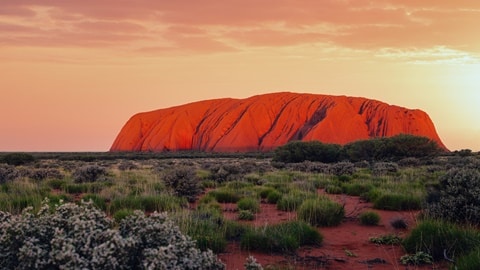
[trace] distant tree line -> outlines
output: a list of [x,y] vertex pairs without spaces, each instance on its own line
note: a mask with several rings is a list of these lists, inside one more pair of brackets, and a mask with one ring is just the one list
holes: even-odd
[[354,162],[366,160],[369,161],[375,160],[390,161],[399,160],[408,157],[430,157],[446,152],[436,142],[426,137],[402,134],[397,136],[355,141],[345,145],[323,143],[318,141],[293,141],[274,150],[273,160],[276,161],[290,163],[302,162],[306,160],[329,163],[347,160]]

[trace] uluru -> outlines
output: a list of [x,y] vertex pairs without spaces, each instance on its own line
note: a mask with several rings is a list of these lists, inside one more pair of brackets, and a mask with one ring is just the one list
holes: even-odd
[[366,98],[284,92],[252,96],[245,99],[226,98],[201,101],[153,111],[139,113],[131,117],[122,128],[109,151],[171,151],[188,150],[214,152],[231,152],[268,151],[294,140],[310,141],[317,140],[326,143],[346,144],[353,141],[406,134],[426,137],[438,143],[439,147],[446,148],[439,137],[432,121],[426,112],[416,109],[409,109]]

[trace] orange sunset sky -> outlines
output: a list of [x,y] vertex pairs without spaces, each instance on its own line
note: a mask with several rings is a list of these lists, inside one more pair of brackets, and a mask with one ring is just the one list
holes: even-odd
[[387,0],[383,1],[349,0],[328,1],[316,0],[161,0],[154,1],[83,0],[0,0],[0,151],[107,151],[123,125],[133,114],[205,99],[228,97],[243,98],[262,93],[285,91],[366,97],[409,108],[424,110],[430,115],[441,138],[450,150],[467,149],[480,151],[480,0]]

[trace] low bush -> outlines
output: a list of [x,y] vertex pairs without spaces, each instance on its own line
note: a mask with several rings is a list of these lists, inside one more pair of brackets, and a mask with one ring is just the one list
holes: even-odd
[[194,202],[199,194],[203,191],[200,183],[200,179],[196,177],[196,171],[189,167],[182,166],[173,169],[166,172],[163,178],[166,186],[172,189],[177,196],[184,197],[190,202]]
[[403,244],[406,251],[410,253],[423,252],[432,256],[434,260],[439,260],[444,258],[444,250],[450,258],[464,255],[479,247],[480,247],[480,232],[475,229],[462,228],[458,225],[439,220],[424,220],[417,225],[411,232],[409,236],[404,239]]
[[373,211],[368,211],[361,213],[359,216],[359,220],[361,225],[371,226],[375,226],[379,224],[380,219],[380,215],[377,213]]
[[382,175],[394,173],[397,173],[399,168],[398,169],[398,164],[393,162],[377,162],[373,164],[372,173],[374,175]]
[[398,229],[406,229],[408,228],[408,224],[406,220],[402,218],[396,217],[398,218],[393,218],[390,222],[390,224],[393,228]]
[[107,171],[104,167],[97,165],[85,165],[75,170],[72,175],[75,183],[95,182],[96,181],[101,180],[105,180],[105,178],[102,179],[101,177],[105,177],[107,175]]
[[260,212],[260,205],[257,199],[249,197],[247,197],[240,199],[237,203],[237,208],[240,210],[247,210],[253,213],[257,213]]
[[65,176],[60,172],[60,170],[52,168],[41,168],[39,169],[35,169],[30,172],[29,177],[33,179],[33,180],[40,181],[47,179],[61,179]]
[[176,225],[164,214],[154,213],[148,216],[138,211],[122,220],[118,228],[114,227],[114,222],[90,203],[78,204],[64,204],[50,210],[47,202],[38,213],[33,213],[27,209],[22,215],[13,215],[0,211],[0,260],[3,269],[181,269],[224,269],[225,267],[211,251],[201,252],[195,247],[195,242],[181,233]]
[[335,226],[339,225],[342,221],[345,215],[345,211],[343,206],[338,203],[334,202],[329,199],[325,197],[314,199],[309,199],[304,201],[299,208],[297,212],[297,218],[310,224],[314,226]]
[[18,177],[18,173],[15,167],[11,165],[0,164],[0,184],[2,184],[13,180]]
[[348,162],[338,162],[331,165],[330,169],[330,173],[333,174],[337,176],[349,176],[353,174],[356,170],[355,166],[353,163],[346,161]]
[[282,223],[259,228],[255,228],[246,232],[241,239],[240,245],[242,249],[246,250],[255,251],[281,253],[288,253],[293,252],[303,245],[317,245],[321,244],[323,237],[315,228],[310,226],[306,223],[299,221],[292,221],[290,222]]
[[440,182],[438,186],[429,192],[427,196],[427,202],[426,211],[427,215],[433,218],[439,218],[448,220],[453,222],[457,222],[469,224],[480,225],[480,169],[462,168],[460,169],[452,169],[440,178]]
[[33,155],[26,153],[9,153],[0,158],[0,162],[7,163],[5,164],[17,166],[27,164],[33,162],[35,159]]

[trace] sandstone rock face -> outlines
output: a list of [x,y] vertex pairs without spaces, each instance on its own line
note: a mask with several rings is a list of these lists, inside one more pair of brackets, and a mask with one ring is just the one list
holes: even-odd
[[408,134],[428,137],[446,149],[441,141],[429,116],[421,110],[413,110],[387,104],[379,101],[364,98],[283,92],[255,96],[245,99],[226,99],[207,100],[149,112],[139,113],[130,118],[118,135],[111,147],[111,151],[166,151],[189,150],[222,152],[267,151],[293,140],[318,140],[325,143],[345,144],[353,141],[379,137],[388,137],[400,134]]

